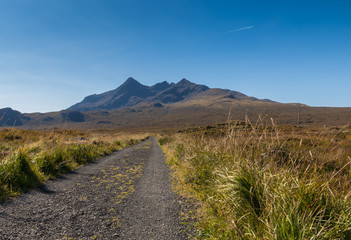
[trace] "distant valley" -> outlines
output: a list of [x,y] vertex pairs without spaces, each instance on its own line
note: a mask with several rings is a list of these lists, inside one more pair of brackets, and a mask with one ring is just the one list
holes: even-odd
[[21,113],[10,108],[0,109],[0,127],[13,127],[29,129],[62,128],[167,128],[173,128],[208,125],[224,122],[228,120],[244,120],[248,118],[255,121],[259,118],[269,122],[272,117],[276,123],[283,124],[326,125],[339,125],[348,124],[351,118],[351,108],[310,107],[302,104],[284,104],[265,99],[258,99],[233,90],[213,88],[193,83],[184,78],[177,83],[162,82],[149,87],[132,78],[128,78],[122,85],[113,90],[104,93],[87,96],[80,102],[75,104],[63,111],[46,113]]

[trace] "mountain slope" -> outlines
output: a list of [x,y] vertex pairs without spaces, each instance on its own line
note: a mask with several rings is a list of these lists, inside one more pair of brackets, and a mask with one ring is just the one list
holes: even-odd
[[168,86],[161,85],[150,87],[141,84],[133,78],[128,78],[121,86],[114,90],[109,91],[101,94],[97,94],[91,95],[87,97],[81,102],[71,106],[68,110],[88,111],[97,110],[105,110],[118,109],[118,108],[134,106],[140,102],[145,98],[159,92]]

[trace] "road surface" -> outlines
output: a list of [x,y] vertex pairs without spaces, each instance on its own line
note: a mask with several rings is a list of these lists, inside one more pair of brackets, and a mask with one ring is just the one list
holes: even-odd
[[0,205],[0,239],[140,239],[175,240],[188,239],[179,220],[180,206],[175,195],[171,190],[168,168],[165,163],[163,154],[155,138],[151,138],[141,143],[122,150],[88,165],[82,167],[53,181],[49,181],[40,188],[10,200]]

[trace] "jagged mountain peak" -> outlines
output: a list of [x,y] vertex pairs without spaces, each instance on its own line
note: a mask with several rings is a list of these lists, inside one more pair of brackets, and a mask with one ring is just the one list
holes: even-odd
[[121,85],[134,83],[139,83],[140,84],[138,81],[131,77],[127,78],[127,80]]
[[186,78],[182,78],[178,83],[179,84],[184,84],[193,83],[191,82],[187,79]]
[[173,85],[176,87],[183,87],[187,88],[187,87],[191,88],[195,88],[199,90],[199,91],[203,91],[208,89],[210,88],[204,85],[197,84],[188,80],[189,79],[184,78],[182,79],[177,83]]
[[139,82],[132,77],[128,77],[126,81],[124,82],[134,82],[132,81],[137,82]]
[[180,86],[202,86],[204,85],[200,85],[192,82],[185,78],[182,79],[178,82],[175,84],[173,85]]
[[153,87],[165,86],[169,87],[171,85],[166,81],[164,81],[159,83],[152,85],[154,86],[150,86]]
[[150,87],[151,91],[155,92],[156,91],[162,91],[170,87],[172,85],[170,84],[166,81],[164,81],[159,83],[158,83]]
[[132,87],[141,86],[145,86],[143,85],[139,82],[133,78],[131,77],[130,77],[118,88],[125,87]]

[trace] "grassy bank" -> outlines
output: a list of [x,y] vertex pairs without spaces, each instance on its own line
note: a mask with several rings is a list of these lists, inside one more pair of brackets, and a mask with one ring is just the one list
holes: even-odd
[[197,205],[197,238],[202,239],[351,239],[351,183],[351,133],[348,128],[320,128],[280,127],[273,125],[253,124],[248,121],[197,129],[191,129],[173,136],[162,136],[159,140],[167,155],[168,162],[172,167],[178,191],[186,197],[193,198]]
[[73,170],[82,165],[86,164],[112,152],[134,144],[146,136],[140,135],[123,135],[119,133],[110,133],[84,132],[68,130],[32,131],[9,129],[0,129],[0,201],[3,201],[10,197],[20,194],[27,190],[40,185],[49,179]]

